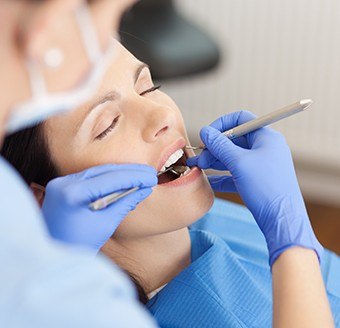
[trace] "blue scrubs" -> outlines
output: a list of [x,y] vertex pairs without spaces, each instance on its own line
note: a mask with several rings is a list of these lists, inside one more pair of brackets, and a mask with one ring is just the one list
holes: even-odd
[[[264,238],[248,210],[241,206],[217,199],[211,211],[203,218],[192,226],[190,233],[192,245],[192,264],[173,279],[170,283],[148,302],[147,306],[158,322],[161,327],[270,327],[272,323],[272,302],[271,275],[268,263],[268,254]],[[322,260],[322,271],[336,325],[340,328],[340,258],[326,250]]]
[[27,187],[13,169],[0,156],[0,327],[14,328],[19,327],[59,327],[156,327],[151,317],[136,300],[136,294],[129,280],[110,262],[102,258],[95,258],[84,250],[70,248],[52,241],[47,233],[44,222],[36,203]]

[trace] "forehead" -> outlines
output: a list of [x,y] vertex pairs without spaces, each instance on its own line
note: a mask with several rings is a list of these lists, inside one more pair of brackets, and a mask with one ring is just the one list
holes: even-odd
[[133,76],[136,66],[140,62],[119,42],[114,39],[115,47],[115,52],[116,52],[111,64],[108,68],[101,85],[96,95],[106,92],[111,91],[107,88],[116,88],[123,87],[125,82],[126,82]]
[[108,68],[107,72],[105,75],[103,82],[105,83],[105,81],[113,79],[116,76],[120,74],[125,73],[125,75],[133,74],[133,71],[138,64],[139,62],[137,58],[133,56],[133,54],[126,49],[121,43],[116,40],[114,40],[115,46],[115,50],[116,52],[111,64]]

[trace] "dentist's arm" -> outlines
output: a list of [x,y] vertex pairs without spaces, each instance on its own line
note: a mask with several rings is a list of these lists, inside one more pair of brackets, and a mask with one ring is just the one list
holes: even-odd
[[293,328],[306,327],[314,328],[323,327],[334,327],[333,319],[330,310],[327,297],[325,290],[317,256],[313,250],[299,247],[295,247],[287,250],[281,255],[273,265],[272,270],[274,307],[273,326],[277,328],[281,328],[289,327]]
[[[201,131],[201,139],[207,148],[198,156],[188,160],[188,166],[197,165],[202,168],[211,168],[230,171],[233,176],[214,176],[209,178],[212,188],[217,191],[228,192],[238,192],[246,205],[252,213],[266,240],[269,252],[269,262],[273,272],[274,294],[275,303],[274,320],[275,324],[286,326],[286,319],[297,324],[302,316],[308,320],[307,327],[313,327],[318,318],[323,318],[323,327],[327,327],[327,323],[332,322],[331,315],[322,280],[318,261],[321,257],[322,247],[316,238],[312,229],[295,174],[294,167],[289,148],[281,134],[269,128],[263,128],[232,141],[220,133],[253,119],[254,115],[248,112],[243,111],[223,116]],[[287,304],[294,304],[298,307],[293,314],[289,309]],[[316,313],[314,304],[323,304]],[[276,310],[279,303],[280,311]],[[304,283],[298,283],[304,278]]]
[[32,328],[47,327],[51,328],[70,327],[94,327],[98,328],[125,327],[149,328],[157,326],[152,317],[141,305],[137,300],[136,293],[129,279],[110,261],[102,256],[93,257],[93,253],[53,241],[48,235],[40,211],[26,185],[15,171],[0,157],[0,261],[1,265],[0,276],[0,327],[25,327]]

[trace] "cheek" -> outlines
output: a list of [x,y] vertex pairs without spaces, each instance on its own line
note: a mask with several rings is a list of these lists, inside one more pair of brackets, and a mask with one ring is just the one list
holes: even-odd
[[187,131],[185,126],[184,119],[180,110],[177,106],[178,105],[174,104],[175,108],[174,108],[176,115],[177,120],[178,128],[182,134],[187,140],[188,138]]
[[[99,141],[95,143],[85,151],[78,153],[69,149],[65,149],[59,153],[57,162],[59,168],[63,168],[59,172],[64,175],[80,172],[94,166],[109,164],[117,164],[136,163],[147,164],[148,162],[147,154],[140,145],[132,140],[127,140],[123,138],[113,138],[106,141]],[[128,145],[123,147],[122,145]]]
[[156,102],[165,106],[166,107],[170,108],[174,111],[176,119],[177,126],[180,130],[184,134],[186,135],[186,131],[183,117],[181,112],[177,105],[170,96],[169,96],[163,92],[159,92],[159,94],[155,99]]
[[156,188],[149,198],[139,204],[135,210],[131,212],[118,228],[115,233],[114,239],[125,238],[142,238],[174,231],[189,226],[203,216],[209,210],[213,203],[214,195],[206,178],[202,174],[202,177],[192,185],[175,188]]

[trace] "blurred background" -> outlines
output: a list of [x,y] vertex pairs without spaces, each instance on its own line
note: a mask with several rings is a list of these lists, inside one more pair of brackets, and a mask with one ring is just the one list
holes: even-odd
[[[154,76],[159,79],[163,90],[173,97],[182,111],[191,140],[194,145],[199,142],[198,132],[200,128],[223,114],[242,109],[248,109],[258,115],[264,114],[304,98],[311,98],[315,102],[310,110],[275,124],[274,127],[284,133],[293,152],[299,180],[316,233],[324,245],[340,254],[340,131],[339,127],[340,115],[340,2],[336,0],[185,0],[143,0],[127,14],[122,25],[122,38],[128,48],[151,66]],[[234,195],[217,195],[225,198],[240,202],[239,198]]]

